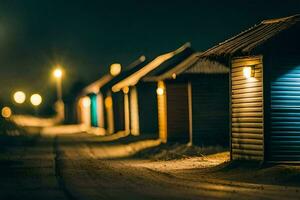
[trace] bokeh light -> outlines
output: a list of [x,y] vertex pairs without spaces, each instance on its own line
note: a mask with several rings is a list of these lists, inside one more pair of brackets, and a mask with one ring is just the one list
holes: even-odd
[[90,107],[91,103],[91,101],[89,97],[84,97],[82,100],[82,104],[84,108]]
[[13,96],[14,100],[16,103],[21,104],[25,102],[26,98],[26,96],[24,92],[22,91],[18,91],[16,92],[15,92]]
[[12,111],[9,107],[5,106],[7,107],[3,107],[1,111],[1,113],[2,117],[7,118],[11,117],[12,113]]
[[111,65],[110,68],[110,73],[113,77],[114,76],[118,75],[121,71],[121,64],[117,63],[115,63]]
[[61,68],[56,68],[53,72],[54,77],[57,78],[61,78],[63,73]]
[[31,105],[38,106],[42,103],[42,99],[41,95],[37,94],[33,94],[30,99],[30,102],[33,104]]

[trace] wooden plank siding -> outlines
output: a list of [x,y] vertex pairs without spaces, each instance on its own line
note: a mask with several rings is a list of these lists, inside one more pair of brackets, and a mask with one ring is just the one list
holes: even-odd
[[[192,79],[191,83],[192,87],[192,99],[193,115],[192,119],[193,123],[193,140],[194,144],[201,146],[207,146],[218,145],[226,147],[230,146],[229,145],[229,101],[229,74],[202,74],[197,76],[197,78]],[[241,105],[239,104],[234,104],[234,106]]]
[[268,161],[275,161],[300,162],[300,55],[290,55],[284,57],[285,59],[281,56],[272,57],[271,70],[271,98],[270,119],[271,123],[270,134],[268,138],[267,155]]
[[[233,160],[258,160],[262,161],[264,158],[264,134],[263,93],[263,72],[262,57],[258,56],[254,57],[237,58],[232,60],[231,81],[231,150]],[[255,72],[254,77],[246,79],[243,74],[243,68],[246,66],[254,66]]]
[[187,143],[189,140],[189,117],[188,94],[188,83],[173,82],[171,83],[166,83],[166,91],[167,113],[167,125],[168,141],[173,142]]

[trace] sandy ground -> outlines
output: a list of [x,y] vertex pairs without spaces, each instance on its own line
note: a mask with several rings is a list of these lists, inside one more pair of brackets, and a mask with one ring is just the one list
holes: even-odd
[[[35,140],[33,145],[11,147],[0,151],[0,199],[72,199],[123,199],[150,199],[259,199],[300,199],[298,188],[294,187],[285,187],[277,185],[246,182],[248,178],[241,179],[235,178],[250,169],[244,167],[239,173],[236,167],[225,164],[228,160],[228,152],[201,157],[195,157],[165,161],[156,161],[133,157],[134,154],[143,149],[159,145],[158,140],[149,140],[122,142],[107,138],[84,133],[70,134],[51,134],[42,135]],[[254,169],[252,175],[260,170]]]

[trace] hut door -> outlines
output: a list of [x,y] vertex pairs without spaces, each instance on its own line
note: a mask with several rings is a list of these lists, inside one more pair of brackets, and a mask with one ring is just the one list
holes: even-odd
[[93,95],[90,95],[91,106],[90,106],[91,122],[91,126],[94,127],[98,127],[98,118],[97,103],[97,95],[95,94],[91,94]]
[[167,125],[168,141],[187,143],[189,139],[189,117],[188,94],[188,87],[187,83],[169,83],[166,85],[167,103]]

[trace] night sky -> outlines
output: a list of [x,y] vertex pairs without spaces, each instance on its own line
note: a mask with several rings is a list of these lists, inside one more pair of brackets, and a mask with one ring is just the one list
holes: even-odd
[[162,53],[172,50],[189,41],[196,50],[204,50],[244,30],[266,18],[277,18],[300,13],[300,0],[281,0],[265,1],[261,0],[219,1],[182,0],[150,1],[137,0],[123,1],[95,1],[31,0],[8,0],[0,2],[0,98],[6,101],[10,100],[11,93],[19,88],[29,93],[38,92],[44,96],[53,97],[54,84],[50,77],[51,70],[55,64],[60,64],[66,69],[66,76],[64,81],[65,93],[75,81],[81,80],[88,83],[98,79],[103,74],[107,72],[108,67],[111,63],[118,62],[125,66],[141,55],[151,58]]

